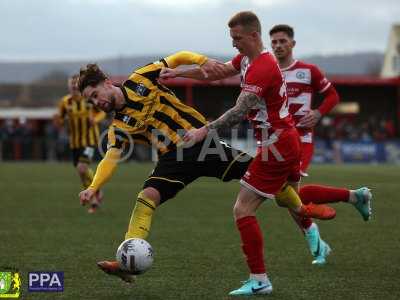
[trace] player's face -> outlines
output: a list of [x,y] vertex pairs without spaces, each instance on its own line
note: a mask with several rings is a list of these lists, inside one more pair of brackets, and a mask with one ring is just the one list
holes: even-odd
[[242,25],[238,25],[231,28],[230,29],[230,35],[232,39],[232,43],[233,47],[237,49],[240,53],[246,55],[250,52],[251,52],[252,47],[254,47],[254,34],[245,30]]
[[72,79],[72,78],[68,80],[68,85],[69,93],[74,96],[80,95],[79,89],[78,86],[78,79]]
[[271,46],[275,56],[279,59],[284,59],[291,55],[292,54],[292,50],[295,44],[294,40],[288,36],[285,32],[276,32],[270,36],[271,42]]
[[97,107],[102,110],[106,112],[110,112],[115,110],[115,105],[116,99],[113,93],[112,84],[105,81],[97,85],[96,87],[88,86],[83,90],[83,96],[91,102]]

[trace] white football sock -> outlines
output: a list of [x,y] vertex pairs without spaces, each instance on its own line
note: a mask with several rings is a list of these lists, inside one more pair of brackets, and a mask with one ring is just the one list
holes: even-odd
[[253,280],[259,281],[264,283],[268,281],[268,278],[266,273],[260,274],[253,274],[251,273],[250,275],[250,279],[255,279]]
[[304,229],[307,233],[308,232],[312,229],[317,228],[317,225],[313,222],[309,227]]
[[349,197],[349,198],[348,202],[354,204],[357,202],[357,198],[355,192],[355,190],[350,190]]

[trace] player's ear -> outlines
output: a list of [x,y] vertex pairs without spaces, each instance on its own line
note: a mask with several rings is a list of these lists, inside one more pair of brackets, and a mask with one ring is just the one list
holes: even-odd
[[252,38],[256,38],[254,39],[261,37],[259,33],[260,32],[254,31],[251,33]]
[[104,81],[106,85],[106,86],[110,86],[114,84],[113,83],[110,79],[106,78],[108,79],[104,79],[106,80]]
[[292,40],[293,47],[295,47],[296,43],[296,41],[294,40]]

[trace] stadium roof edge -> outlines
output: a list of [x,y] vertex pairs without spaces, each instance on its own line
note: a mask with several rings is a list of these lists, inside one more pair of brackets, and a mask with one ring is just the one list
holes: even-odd
[[[382,78],[377,76],[365,75],[339,75],[327,75],[328,79],[335,85],[379,86],[400,86],[400,77]],[[162,84],[163,83],[169,86],[234,86],[238,86],[240,83],[240,77],[237,76],[229,78],[210,82],[206,81],[202,81],[191,79],[181,78],[177,78],[166,80],[162,80]],[[115,76],[110,79],[117,83],[121,83],[128,78],[124,76]]]
[[0,108],[0,119],[47,119],[52,119],[57,112],[57,108],[55,107],[43,107],[37,108],[15,107],[11,107],[9,108]]

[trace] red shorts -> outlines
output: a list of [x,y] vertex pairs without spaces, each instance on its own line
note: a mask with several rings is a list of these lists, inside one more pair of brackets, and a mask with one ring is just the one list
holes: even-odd
[[278,141],[268,146],[258,148],[257,153],[255,157],[249,166],[247,171],[240,181],[242,185],[262,196],[267,198],[274,199],[276,195],[287,181],[296,182],[300,181],[300,165],[301,149],[299,137],[296,129],[288,129],[280,134]]

